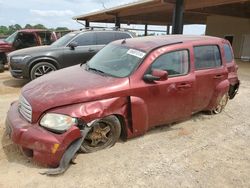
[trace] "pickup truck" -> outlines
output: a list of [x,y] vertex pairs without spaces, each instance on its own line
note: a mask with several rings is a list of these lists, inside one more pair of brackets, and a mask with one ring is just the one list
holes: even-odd
[[21,49],[35,46],[48,45],[57,40],[56,34],[54,32],[42,29],[22,29],[24,30],[19,30],[14,33],[7,38],[3,40],[0,40],[0,72],[4,72],[4,65],[8,62],[7,58],[7,54],[15,50],[17,50]]

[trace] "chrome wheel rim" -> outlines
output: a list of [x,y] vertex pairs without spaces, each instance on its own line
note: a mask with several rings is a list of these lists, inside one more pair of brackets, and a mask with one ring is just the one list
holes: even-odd
[[43,66],[40,66],[36,69],[34,74],[35,76],[35,78],[37,78],[44,75],[45,74],[47,74],[53,71],[55,71],[55,69],[53,67],[45,65],[41,65]]

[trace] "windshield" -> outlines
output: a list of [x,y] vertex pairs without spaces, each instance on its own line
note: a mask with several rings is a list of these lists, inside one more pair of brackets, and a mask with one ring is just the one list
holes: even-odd
[[145,55],[145,53],[141,51],[129,48],[124,46],[109,44],[96,54],[87,64],[87,69],[92,70],[90,69],[115,77],[124,77],[128,76],[137,68],[141,61],[141,60]]
[[62,47],[63,47],[71,41],[78,33],[69,33],[65,35],[53,43],[52,42],[51,46]]
[[3,40],[8,43],[13,43],[16,37],[18,32],[16,32],[14,33],[5,39]]

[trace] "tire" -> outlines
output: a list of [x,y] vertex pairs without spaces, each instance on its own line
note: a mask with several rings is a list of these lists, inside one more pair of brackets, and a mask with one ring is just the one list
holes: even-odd
[[93,127],[92,128],[87,135],[82,144],[79,151],[81,152],[88,153],[95,152],[103,149],[112,147],[117,141],[119,139],[121,132],[121,125],[118,119],[114,116],[108,116],[94,123]]
[[53,64],[46,62],[40,62],[36,64],[35,64],[32,68],[30,72],[30,79],[33,80],[44,75],[45,74],[49,73],[53,71],[56,71],[57,69]]
[[224,109],[229,99],[228,93],[227,93],[223,95],[220,99],[216,107],[212,110],[212,114],[217,114],[221,113]]

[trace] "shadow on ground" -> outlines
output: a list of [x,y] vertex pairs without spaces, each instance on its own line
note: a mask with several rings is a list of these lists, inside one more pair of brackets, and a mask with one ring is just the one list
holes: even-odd
[[22,87],[29,82],[29,80],[17,79],[13,79],[15,78],[11,79],[10,79],[3,81],[3,84],[8,87],[16,88],[20,88]]

